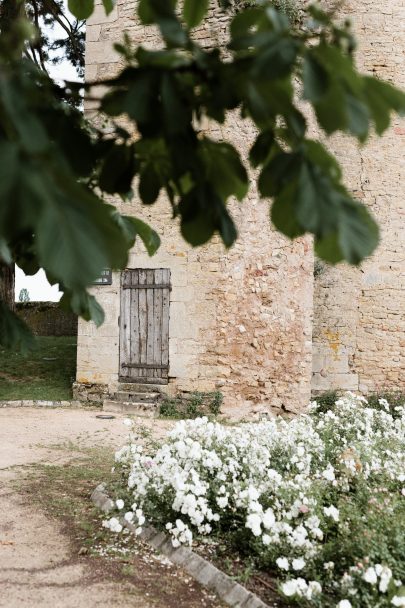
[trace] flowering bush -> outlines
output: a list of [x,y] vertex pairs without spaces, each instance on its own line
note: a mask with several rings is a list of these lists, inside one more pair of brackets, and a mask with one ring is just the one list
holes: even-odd
[[203,418],[179,422],[161,447],[149,450],[132,435],[131,441],[116,454],[116,467],[121,480],[117,485],[117,515],[103,524],[118,533],[121,528],[120,517],[134,523],[139,533],[145,520],[168,530],[174,546],[191,543],[196,536],[219,536],[254,558],[258,567],[273,572],[278,579],[280,592],[288,599],[309,606],[348,608],[379,608],[405,605],[404,539],[405,519],[404,501],[405,489],[405,408],[399,405],[392,412],[387,401],[381,400],[379,409],[369,407],[365,399],[349,393],[326,412],[317,412],[317,403],[312,403],[307,413],[290,421],[278,419],[232,427],[227,427]]

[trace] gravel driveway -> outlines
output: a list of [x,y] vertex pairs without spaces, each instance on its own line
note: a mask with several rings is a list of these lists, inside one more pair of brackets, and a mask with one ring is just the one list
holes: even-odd
[[[137,567],[138,578],[124,578],[115,575],[111,565],[87,555],[82,556],[73,549],[72,540],[57,520],[51,518],[25,495],[23,489],[33,473],[35,463],[67,465],[72,458],[71,447],[76,442],[89,447],[102,445],[112,452],[123,444],[127,435],[127,429],[120,417],[110,421],[96,419],[97,411],[62,409],[0,409],[0,608],[46,607],[59,608],[94,608],[100,606],[146,608],[199,607],[216,608],[223,605],[174,566],[164,566],[156,559],[143,559],[141,573]],[[156,435],[162,435],[171,424],[165,421],[143,419],[143,424],[150,426]]]

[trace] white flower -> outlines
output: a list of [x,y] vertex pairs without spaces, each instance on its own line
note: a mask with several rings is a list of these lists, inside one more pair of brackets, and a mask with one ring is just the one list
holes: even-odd
[[176,521],[176,525],[177,529],[181,532],[185,530],[186,527],[182,520],[178,519]]
[[329,464],[327,468],[322,472],[322,476],[327,480],[330,481],[334,481],[335,479],[334,469],[332,465]]
[[263,526],[267,529],[269,529],[273,527],[275,522],[275,516],[273,511],[270,507],[264,512],[263,517]]
[[305,560],[301,558],[297,558],[292,560],[292,568],[295,570],[300,570],[304,568],[306,564]]
[[374,567],[370,567],[364,572],[363,577],[363,579],[370,584],[375,585],[377,582],[377,575],[376,571]]
[[248,496],[251,501],[257,501],[260,495],[256,488],[252,487],[254,486],[249,486],[248,491]]
[[227,506],[228,502],[228,497],[226,496],[222,496],[217,498],[217,503],[220,508],[223,509]]
[[126,512],[124,516],[124,519],[129,522],[133,522],[132,521],[134,517],[134,513],[130,511],[128,512]]
[[310,581],[308,585],[308,589],[305,595],[306,595],[307,599],[312,599],[313,595],[318,595],[322,592],[322,588],[320,584],[316,581]]
[[[391,569],[384,565],[379,573],[380,575],[379,591],[385,594],[387,590],[391,579],[392,577],[392,573]],[[376,567],[376,572],[377,570],[377,565]]]
[[331,518],[336,522],[340,521],[339,520],[339,510],[335,507],[332,505],[329,507],[324,507],[324,509],[323,510],[325,515]]
[[250,513],[247,517],[245,526],[250,529],[251,529],[253,534],[256,536],[260,536],[261,534],[261,518],[258,514],[254,513]]
[[117,501],[116,499],[116,507],[120,510],[122,510],[124,508],[125,504],[123,500],[122,499],[118,499]]
[[112,532],[120,533],[122,530],[123,529],[121,524],[120,524],[118,519],[114,517],[113,517],[108,520],[107,525]]
[[391,603],[393,606],[400,607],[404,607],[405,605],[405,596],[394,596],[391,601]]
[[336,608],[352,608],[352,605],[350,601],[346,599],[343,599],[338,603]]
[[296,580],[292,579],[283,583],[281,586],[281,590],[284,595],[288,597],[290,597],[294,596],[297,592],[298,588]]
[[133,425],[133,421],[131,419],[127,418],[123,420],[123,424],[128,427],[132,427]]
[[289,562],[287,558],[285,557],[278,557],[276,561],[277,566],[281,569],[287,571],[289,570]]

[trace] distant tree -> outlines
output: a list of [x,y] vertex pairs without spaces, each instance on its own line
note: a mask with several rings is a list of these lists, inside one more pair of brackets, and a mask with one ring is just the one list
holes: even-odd
[[19,302],[23,303],[30,302],[30,298],[28,290],[26,288],[22,288],[20,291],[19,296]]
[[[49,72],[49,66],[59,64],[63,61],[68,61],[77,70],[78,76],[82,77],[84,73],[85,53],[85,22],[74,18],[67,10],[65,0],[0,0],[0,31],[5,31],[17,16],[25,16],[35,27],[35,36],[27,42],[23,51],[24,56],[32,61],[39,68],[45,72]],[[56,25],[60,35],[55,35]]]

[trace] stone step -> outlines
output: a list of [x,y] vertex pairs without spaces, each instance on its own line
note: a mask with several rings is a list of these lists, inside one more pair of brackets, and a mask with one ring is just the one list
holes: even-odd
[[157,392],[128,392],[120,391],[113,394],[113,399],[118,401],[131,402],[137,402],[154,403],[158,401],[161,397],[161,393]]
[[118,392],[123,392],[154,393],[164,393],[166,385],[160,384],[144,383],[146,384],[140,383],[128,383],[120,382],[118,386]]
[[141,402],[130,402],[110,400],[105,400],[103,404],[103,411],[108,412],[119,413],[129,415],[134,415],[148,417],[153,417],[157,416],[159,412],[159,408],[156,404]]

